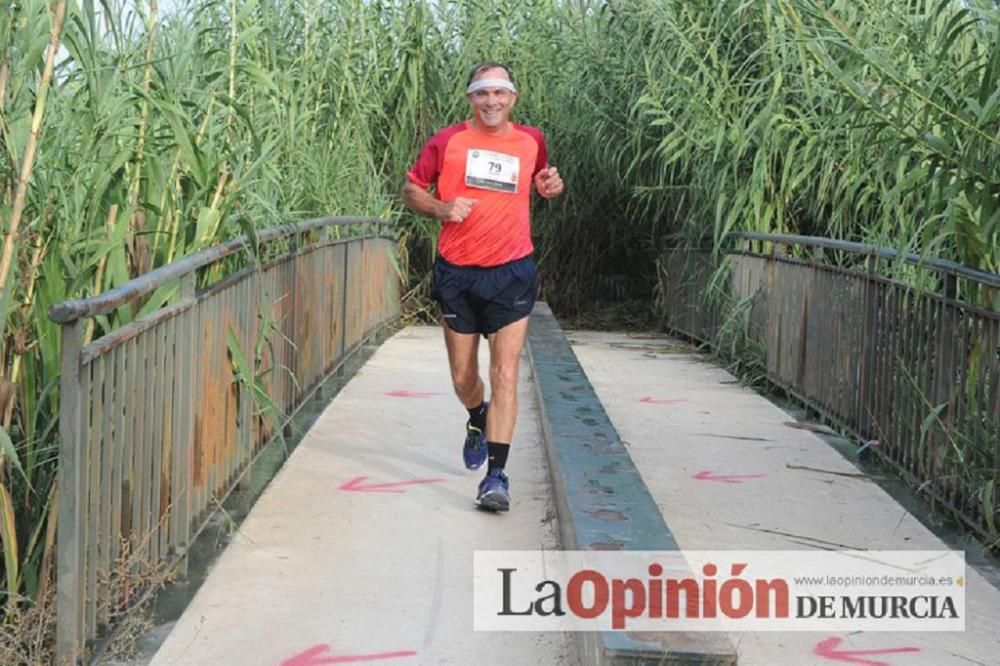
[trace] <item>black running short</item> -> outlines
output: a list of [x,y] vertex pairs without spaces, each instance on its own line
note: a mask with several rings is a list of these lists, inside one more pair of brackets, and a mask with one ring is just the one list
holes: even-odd
[[485,334],[492,333],[511,323],[529,315],[535,303],[538,281],[537,269],[531,256],[493,267],[463,266],[452,264],[438,256],[434,264],[432,296],[440,305],[445,322],[455,332],[470,334],[480,333]]

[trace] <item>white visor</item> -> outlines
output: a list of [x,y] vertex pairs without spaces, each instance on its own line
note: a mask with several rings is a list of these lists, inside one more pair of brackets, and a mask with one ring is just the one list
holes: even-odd
[[486,88],[499,88],[507,90],[513,93],[518,92],[512,82],[506,79],[479,79],[472,82],[467,88],[466,93],[471,94]]

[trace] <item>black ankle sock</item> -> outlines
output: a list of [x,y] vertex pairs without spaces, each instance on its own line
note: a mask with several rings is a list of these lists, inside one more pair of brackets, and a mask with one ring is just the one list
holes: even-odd
[[484,430],[486,425],[486,418],[488,403],[484,401],[480,403],[477,407],[471,408],[467,408],[472,426],[476,427],[480,430]]
[[495,469],[503,469],[507,461],[510,447],[510,443],[500,443],[490,441],[488,444],[488,472],[492,472]]

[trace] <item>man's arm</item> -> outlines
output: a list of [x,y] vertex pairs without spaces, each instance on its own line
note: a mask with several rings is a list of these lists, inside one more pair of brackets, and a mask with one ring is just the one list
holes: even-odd
[[404,204],[415,213],[445,221],[462,222],[471,212],[473,207],[477,204],[479,200],[459,197],[449,202],[440,201],[429,192],[408,180],[402,191],[402,199]]

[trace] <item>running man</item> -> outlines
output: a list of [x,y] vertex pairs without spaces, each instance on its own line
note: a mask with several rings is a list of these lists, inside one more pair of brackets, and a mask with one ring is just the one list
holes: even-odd
[[[507,511],[510,507],[509,480],[504,471],[517,417],[518,363],[527,332],[528,317],[535,302],[538,282],[530,230],[530,190],[547,199],[557,197],[565,188],[556,168],[548,165],[545,141],[541,130],[512,122],[509,117],[519,96],[509,67],[494,61],[474,66],[467,81],[466,98],[470,105],[472,119],[440,130],[426,143],[409,172],[402,194],[404,204],[416,213],[442,221],[433,273],[433,296],[441,306],[444,335],[454,390],[469,414],[463,451],[465,467],[474,471],[488,461],[486,475],[478,487],[477,504],[488,511]],[[486,403],[484,383],[479,375],[478,354],[480,335],[488,336],[490,359],[490,401]]]

